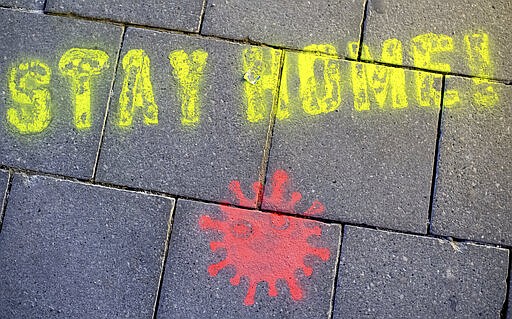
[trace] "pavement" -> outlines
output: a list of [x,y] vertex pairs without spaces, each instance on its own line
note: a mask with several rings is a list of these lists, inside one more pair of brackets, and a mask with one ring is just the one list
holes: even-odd
[[512,318],[511,283],[512,215],[512,3],[508,0],[464,0],[411,2],[404,0],[169,0],[79,0],[0,0],[0,195],[0,318]]

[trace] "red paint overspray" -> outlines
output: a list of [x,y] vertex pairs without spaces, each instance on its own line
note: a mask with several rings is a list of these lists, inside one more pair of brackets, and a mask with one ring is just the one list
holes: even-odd
[[[314,255],[326,261],[330,258],[330,252],[327,248],[313,247],[308,242],[309,236],[321,236],[322,232],[320,226],[310,227],[306,226],[308,221],[277,214],[264,213],[226,206],[221,206],[225,220],[218,220],[204,215],[199,218],[199,226],[204,230],[215,230],[223,234],[222,241],[210,241],[210,249],[215,252],[220,249],[225,249],[226,253],[225,259],[208,267],[208,273],[212,276],[216,276],[220,270],[228,266],[234,266],[235,274],[230,280],[231,285],[238,285],[242,277],[248,278],[249,286],[244,302],[245,305],[253,305],[257,286],[260,281],[268,282],[268,296],[277,296],[278,292],[276,286],[277,280],[283,280],[287,283],[292,299],[299,300],[303,298],[303,291],[295,275],[297,269],[301,269],[307,277],[312,275],[313,269],[304,264],[304,258],[309,255]],[[284,207],[292,209],[301,198],[301,194],[296,192],[292,193],[289,201],[284,198],[289,178],[285,171],[279,170],[273,175],[271,183],[271,194],[265,199],[275,207]],[[244,196],[238,181],[232,181],[229,188],[235,195],[241,206],[255,201]],[[309,215],[315,215],[324,212],[324,206],[316,200],[304,214]],[[253,183],[254,194],[258,195],[261,190],[261,183]]]

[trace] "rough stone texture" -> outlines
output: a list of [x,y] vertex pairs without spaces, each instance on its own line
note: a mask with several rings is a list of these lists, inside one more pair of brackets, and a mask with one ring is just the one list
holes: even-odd
[[[207,215],[215,219],[227,219],[217,205],[179,200],[173,223],[173,227],[158,313],[158,318],[328,318],[329,306],[333,291],[336,259],[341,234],[340,226],[309,221],[305,221],[305,227],[320,226],[322,231],[321,237],[311,236],[308,241],[312,246],[328,248],[331,253],[327,262],[316,257],[308,256],[304,258],[305,263],[314,269],[311,277],[306,277],[302,271],[296,269],[293,263],[284,267],[293,270],[303,290],[304,298],[298,301],[292,300],[285,281],[281,280],[277,282],[278,296],[270,298],[267,294],[268,284],[260,282],[257,288],[254,305],[247,306],[243,303],[248,287],[247,278],[242,277],[240,284],[236,286],[231,285],[229,281],[234,275],[237,268],[229,266],[219,272],[216,277],[211,277],[208,272],[208,266],[222,260],[228,252],[223,248],[214,253],[209,248],[210,241],[222,241],[226,236],[213,230],[202,230],[199,225],[200,216]],[[277,215],[256,212],[256,218],[262,219]],[[254,251],[267,246],[258,242],[254,246]],[[260,228],[253,222],[251,230],[258,232]],[[299,219],[291,217],[288,226]],[[239,226],[248,224],[236,220]],[[267,229],[261,229],[267,234],[273,233]],[[307,248],[303,247],[297,250],[306,252]],[[257,269],[250,273],[256,275]],[[237,231],[232,225],[231,231]],[[281,260],[273,263],[278,264]]]
[[290,48],[301,49],[312,44],[330,44],[334,46],[340,56],[347,56],[346,44],[350,41],[359,41],[360,25],[363,17],[364,1],[360,0],[322,0],[310,1],[306,0],[282,1],[265,0],[257,1],[232,0],[228,1],[220,0],[208,0],[202,29],[200,33],[234,39],[248,39],[258,42]]
[[[114,65],[116,60],[121,38],[121,28],[101,23],[73,20],[68,18],[46,16],[39,14],[17,12],[4,9],[0,11],[0,20],[3,24],[3,30],[0,34],[0,57],[4,62],[0,63],[0,72],[4,77],[0,84],[0,109],[4,110],[1,115],[0,132],[0,163],[4,165],[83,178],[91,177],[98,147],[109,93],[113,76]],[[19,109],[20,105],[16,104],[12,99],[7,80],[11,69],[19,64],[34,60],[38,60],[48,65],[52,71],[49,89],[51,96],[50,110],[52,117],[50,124],[43,132],[35,134],[22,134],[11,124],[7,122],[6,109],[13,107]],[[58,67],[61,56],[71,48],[103,49],[109,56],[110,66],[92,80],[92,96],[91,100],[92,126],[88,129],[77,129],[74,124],[74,111],[73,96],[69,79],[63,76]]]
[[[484,107],[477,104],[472,96],[484,91],[474,84],[473,80],[454,77],[448,77],[446,83],[447,89],[458,90],[461,102],[443,111],[442,132],[436,191],[434,201],[432,233],[508,245],[512,244],[512,161],[512,156],[510,152],[512,133],[511,129],[512,115],[512,87],[498,84],[491,85],[499,100],[494,107]],[[488,87],[484,82],[483,87]]]
[[97,187],[43,177],[15,175],[0,238],[0,318],[7,318],[151,318],[159,280],[169,217],[173,201],[165,198]]
[[353,227],[345,227],[336,297],[334,318],[500,318],[500,313],[506,293],[506,281],[509,255],[508,250],[471,244],[456,243],[443,240]]
[[0,0],[0,6],[11,7],[16,8],[33,9],[35,10],[40,9],[38,10],[43,9],[45,1],[43,0]]
[[50,12],[71,13],[87,17],[102,18],[142,25],[181,30],[195,32],[199,32],[199,23],[204,0],[148,0],[144,1],[132,0],[77,0],[73,1],[63,0],[48,0],[46,11]]
[[[119,127],[119,97],[124,76],[123,68],[119,68],[114,96],[110,109],[108,125],[98,167],[98,180],[136,187],[157,190],[190,197],[219,201],[228,199],[230,194],[228,187],[231,180],[240,180],[247,188],[258,179],[268,126],[270,107],[265,111],[264,119],[256,123],[246,121],[246,115],[243,85],[242,51],[250,46],[227,43],[223,41],[200,39],[184,35],[129,29],[123,45],[122,56],[130,49],[144,49],[151,60],[151,75],[155,99],[159,112],[157,125],[145,125],[139,108],[132,127]],[[203,71],[204,77],[199,87],[199,97],[200,119],[195,126],[181,125],[181,104],[178,81],[174,77],[168,56],[173,50],[183,50],[189,54],[198,48],[208,52],[207,65]]]
[[[299,191],[303,197],[295,211],[285,207],[274,207],[264,200],[262,208],[279,211],[303,213],[315,199],[326,205],[326,210],[322,217],[346,222],[371,225],[416,232],[426,232],[438,117],[439,106],[418,107],[414,95],[414,72],[406,70],[406,82],[408,97],[408,107],[393,110],[389,98],[381,109],[370,92],[370,111],[355,111],[350,81],[350,69],[353,63],[330,60],[328,68],[340,68],[342,76],[341,106],[332,112],[316,115],[307,115],[297,92],[300,85],[299,77],[292,66],[296,64],[297,54],[287,53],[285,64],[288,91],[281,87],[281,101],[288,92],[289,118],[276,121],[271,147],[267,182],[278,168],[288,171],[292,184],[289,191]],[[324,91],[319,90],[317,96],[321,99]],[[317,79],[322,79],[323,75],[317,73]],[[317,88],[324,84],[319,82]]]
[[430,0],[418,2],[413,5],[407,0],[370,0],[364,35],[364,41],[375,53],[373,58],[381,62],[380,51],[382,42],[390,38],[396,38],[403,42],[404,59],[403,65],[413,66],[410,45],[411,39],[421,34],[429,33],[444,34],[453,38],[453,52],[433,53],[433,63],[449,63],[452,72],[476,76],[482,74],[470,69],[464,39],[465,35],[481,32],[485,32],[489,35],[492,72],[491,78],[512,80],[512,64],[509,45],[512,37],[509,26],[512,22],[512,3],[508,0],[462,0],[442,1]]

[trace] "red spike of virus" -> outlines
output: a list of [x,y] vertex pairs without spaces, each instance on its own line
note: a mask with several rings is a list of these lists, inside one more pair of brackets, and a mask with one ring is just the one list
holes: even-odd
[[[314,269],[304,264],[304,258],[309,255],[316,256],[326,262],[330,256],[330,252],[327,248],[323,248],[311,246],[308,242],[309,236],[321,236],[323,230],[318,226],[310,227],[305,220],[271,213],[265,213],[226,206],[221,206],[224,220],[213,219],[206,215],[201,216],[199,220],[200,229],[217,231],[223,234],[222,241],[210,241],[210,247],[213,252],[223,248],[226,252],[225,259],[208,267],[208,274],[213,277],[217,275],[221,269],[232,265],[235,269],[235,274],[230,280],[231,285],[238,285],[243,277],[247,278],[249,285],[244,304],[248,306],[254,304],[257,284],[264,281],[268,284],[268,296],[278,296],[276,285],[278,280],[283,280],[287,283],[292,299],[300,301],[303,297],[303,290],[295,275],[297,270],[301,269],[307,277],[312,275]],[[273,175],[271,183],[271,194],[264,198],[276,207],[293,208],[301,198],[301,194],[296,192],[292,193],[289,200],[284,199],[285,189],[289,179],[288,175],[285,171],[279,170]],[[238,181],[232,181],[229,188],[236,196],[241,206],[255,201],[244,196]],[[324,212],[324,206],[316,200],[304,214],[309,215],[315,215]],[[253,191],[257,197],[261,189],[261,183],[253,183]]]

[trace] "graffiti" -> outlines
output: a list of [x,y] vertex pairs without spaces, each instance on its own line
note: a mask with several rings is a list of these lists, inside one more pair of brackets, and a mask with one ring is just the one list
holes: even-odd
[[246,80],[243,87],[247,106],[246,109],[246,117],[249,122],[257,122],[264,119],[267,112],[271,108],[278,89],[278,79],[280,64],[281,52],[277,50],[263,50],[259,48],[252,47],[243,51],[242,56],[244,79]]
[[74,120],[76,128],[83,129],[91,127],[92,122],[91,111],[91,78],[98,75],[106,68],[109,57],[105,51],[75,48],[71,48],[61,58],[59,64],[59,68],[62,73],[70,79],[73,94],[74,110]]
[[[400,68],[391,68],[373,64],[357,63],[352,63],[351,68],[351,76],[354,101],[354,109],[358,111],[370,110],[371,101],[369,97],[369,87],[374,96],[376,103],[380,108],[384,108],[389,95],[391,95],[391,107],[397,109],[408,107],[406,88],[405,70]],[[403,54],[402,43],[396,39],[388,39],[382,43],[382,49],[381,60],[386,63],[393,64],[402,64],[403,60]],[[348,51],[351,56],[357,56],[357,52],[359,44],[355,42],[348,43]],[[373,59],[368,46],[362,45],[362,57],[369,60]]]
[[50,92],[47,87],[50,82],[52,72],[48,65],[38,60],[19,64],[11,69],[9,75],[9,82],[8,84],[12,99],[17,105],[7,109],[7,121],[11,124],[23,134],[39,133],[46,129],[50,123],[51,118],[50,107]]
[[493,87],[485,78],[489,78],[493,76],[493,70],[490,58],[489,39],[488,34],[482,33],[476,33],[478,34],[467,35],[463,38],[466,46],[466,51],[469,58],[468,64],[472,72],[481,78],[473,78],[474,88],[477,88],[473,94],[473,99],[476,104],[482,107],[489,107],[495,105],[499,100],[498,96]]
[[[239,285],[243,277],[248,281],[248,289],[243,303],[248,306],[254,305],[257,284],[265,281],[268,285],[268,295],[274,297],[278,295],[276,283],[279,279],[287,282],[292,300],[300,300],[304,298],[304,293],[295,273],[300,269],[307,276],[311,276],[314,270],[303,262],[306,256],[315,256],[326,262],[330,257],[330,251],[326,248],[312,246],[307,240],[312,236],[322,236],[322,230],[320,226],[310,226],[307,221],[300,219],[272,213],[265,213],[226,206],[220,206],[224,219],[214,219],[207,215],[202,215],[199,220],[199,225],[202,230],[221,232],[222,236],[222,241],[210,241],[210,247],[213,252],[225,251],[225,259],[208,267],[208,274],[214,278],[224,268],[231,266],[235,268],[235,274],[229,281],[234,286]],[[293,208],[301,198],[300,193],[296,192],[292,193],[290,199],[286,199],[285,192],[289,182],[288,174],[279,169],[272,177],[271,188],[271,194],[265,198],[273,207]],[[229,188],[235,195],[240,205],[248,205],[253,204],[262,188],[261,183],[253,183],[254,198],[247,198],[242,191],[238,181],[232,181]],[[318,215],[324,211],[324,206],[316,200],[304,215]]]
[[[368,46],[353,42],[347,44],[349,57],[355,60],[360,52],[362,61],[344,61],[336,58],[337,54],[335,47],[328,44],[316,44],[305,47],[303,52],[292,52],[260,47],[244,48],[241,53],[240,73],[246,120],[250,123],[266,121],[270,110],[274,107],[277,120],[286,120],[298,111],[307,116],[316,116],[336,111],[351,100],[343,101],[348,96],[353,96],[353,109],[357,112],[368,112],[375,108],[388,108],[396,110],[407,108],[415,100],[419,107],[440,107],[442,74],[451,73],[451,65],[441,62],[443,54],[463,52],[468,67],[474,75],[471,95],[466,95],[453,89],[445,89],[443,103],[446,108],[461,105],[461,96],[482,107],[489,108],[497,104],[500,98],[489,79],[493,77],[489,35],[483,32],[465,34],[462,50],[457,50],[454,39],[449,35],[428,33],[418,35],[410,40],[408,53],[416,70],[408,71],[400,66],[404,64],[404,45],[400,40],[392,38],[382,43],[379,61],[385,64],[369,63],[375,55]],[[8,86],[12,105],[7,108],[6,119],[20,134],[33,134],[42,132],[48,127],[52,117],[51,100],[51,83],[52,71],[48,65],[34,58],[14,66],[8,71]],[[151,59],[143,49],[130,49],[122,58],[120,67],[122,82],[116,113],[115,125],[123,128],[132,126],[140,119],[145,126],[157,125],[159,121],[159,110],[153,89]],[[80,48],[72,48],[65,52],[60,59],[58,65],[61,75],[69,79],[75,127],[81,130],[90,128],[94,119],[91,111],[92,81],[109,67],[109,57],[105,51]],[[201,122],[201,88],[208,75],[207,61],[208,53],[201,49],[187,53],[183,50],[174,50],[168,54],[170,73],[177,82],[177,96],[181,103],[181,125],[194,126]],[[412,81],[406,79],[411,75]]]
[[204,68],[206,64],[208,53],[202,50],[197,50],[191,53],[190,56],[183,50],[178,50],[170,53],[169,57],[170,63],[173,68],[173,73],[179,82],[179,93],[182,103],[181,109],[182,113],[181,123],[184,125],[193,125],[199,122],[200,117],[199,100],[199,87],[201,83]]
[[144,121],[145,125],[154,125],[158,124],[158,107],[155,101],[150,73],[150,59],[144,50],[131,50],[127,52],[122,61],[122,66],[125,73],[121,92],[119,100],[119,108],[118,125],[121,127],[128,127],[132,125],[134,114],[137,109],[142,109]]

